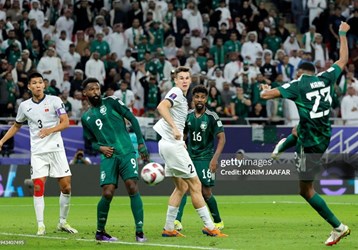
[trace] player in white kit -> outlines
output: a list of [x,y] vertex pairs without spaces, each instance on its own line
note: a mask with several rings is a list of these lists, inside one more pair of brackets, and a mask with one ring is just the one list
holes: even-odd
[[63,142],[60,131],[66,129],[69,125],[69,120],[62,101],[59,97],[44,94],[45,85],[42,75],[38,73],[32,73],[29,78],[28,88],[32,93],[32,98],[25,101],[20,104],[16,118],[16,121],[0,141],[0,150],[4,143],[18,132],[25,121],[28,121],[31,141],[31,167],[30,172],[34,187],[34,206],[38,227],[37,236],[45,235],[46,232],[44,222],[44,188],[47,177],[57,178],[61,190],[60,199],[60,215],[59,222],[57,226],[58,230],[70,233],[77,233],[78,231],[70,226],[66,221],[69,211],[71,191],[71,172],[68,164]]
[[223,234],[215,226],[211,218],[207,207],[202,195],[201,187],[201,183],[198,177],[194,166],[190,158],[183,140],[183,132],[188,111],[188,104],[185,96],[191,84],[191,76],[190,69],[186,67],[178,67],[175,71],[174,81],[176,85],[166,95],[157,108],[162,118],[154,125],[154,129],[161,137],[159,144],[159,153],[165,162],[165,176],[173,178],[175,188],[169,200],[165,226],[161,236],[166,237],[183,237],[183,235],[174,229],[174,224],[181,200],[183,196],[189,188],[193,205],[202,220],[204,224],[203,233],[210,236],[221,237],[226,237],[227,235]]

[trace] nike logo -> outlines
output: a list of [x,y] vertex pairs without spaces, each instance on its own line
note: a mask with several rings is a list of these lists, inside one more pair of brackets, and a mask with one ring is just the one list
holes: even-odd
[[30,108],[26,111],[28,112],[32,110],[32,108]]
[[64,172],[67,173],[71,170],[68,169]]

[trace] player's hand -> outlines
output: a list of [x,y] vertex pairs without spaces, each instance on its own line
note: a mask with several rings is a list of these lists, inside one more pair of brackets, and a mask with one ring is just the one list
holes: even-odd
[[344,31],[345,32],[349,31],[350,27],[350,25],[345,22],[341,22],[339,29],[339,31]]
[[114,152],[114,148],[112,147],[104,146],[100,146],[100,150],[102,154],[103,154],[108,158],[112,156]]
[[209,168],[211,172],[211,173],[215,173],[217,169],[218,163],[219,162],[215,159],[213,159],[210,161]]
[[271,86],[267,84],[260,84],[260,90],[262,91],[271,89]]
[[52,133],[50,129],[48,128],[43,128],[43,130],[42,128],[38,134],[38,136],[42,139],[51,134]]
[[138,151],[140,155],[142,160],[146,162],[147,161],[149,161],[149,154],[145,144],[142,143],[138,145]]
[[181,135],[179,131],[175,126],[173,129],[172,129],[175,140],[180,140],[181,139]]

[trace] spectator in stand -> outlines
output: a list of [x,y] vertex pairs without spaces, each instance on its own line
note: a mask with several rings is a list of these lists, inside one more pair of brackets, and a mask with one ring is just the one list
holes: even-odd
[[246,125],[247,123],[245,119],[248,115],[250,109],[249,109],[251,105],[251,101],[248,96],[244,94],[243,89],[242,87],[237,87],[236,91],[236,95],[232,96],[230,104],[230,109],[232,118],[234,119],[236,124],[242,124]]
[[283,48],[286,54],[286,55],[290,55],[292,50],[296,50],[300,49],[300,46],[295,33],[291,33],[289,37],[287,37],[283,45]]
[[188,21],[187,22],[189,26],[189,32],[190,32],[195,29],[199,29],[201,33],[204,31],[203,22],[201,14],[194,2],[188,2],[187,4],[187,8],[183,10],[183,18]]
[[358,21],[358,8],[356,8],[353,10],[353,14],[347,21],[351,28],[348,32],[347,34],[349,45],[349,49],[352,50],[357,42],[358,42],[358,29],[357,25]]
[[243,72],[243,63],[239,60],[237,52],[230,52],[229,56],[230,62],[228,62],[225,66],[224,70],[224,74],[225,80],[226,78],[228,82],[233,82],[231,81],[235,78],[236,74]]
[[276,68],[272,63],[272,53],[268,52],[264,54],[264,63],[262,67],[260,67],[260,71],[262,75],[263,75],[268,79],[271,81],[274,81],[276,78],[277,73]]
[[104,65],[103,61],[100,60],[100,56],[99,52],[95,51],[92,54],[91,58],[86,62],[85,67],[85,76],[86,74],[87,78],[92,77],[98,79],[99,83],[103,86],[104,84],[104,80],[106,76],[105,66]]
[[180,48],[182,45],[182,41],[185,35],[188,34],[189,34],[190,31],[189,26],[187,20],[183,18],[183,14],[182,9],[177,9],[175,13],[175,17],[173,19],[172,24],[174,36],[175,37],[176,47]]
[[358,125],[358,96],[356,95],[356,91],[353,86],[349,86],[347,89],[347,95],[343,97],[342,101],[341,102],[341,111],[342,119],[344,119],[344,125]]
[[339,28],[340,25],[343,20],[344,23],[345,19],[341,14],[341,7],[337,6],[336,6],[334,10],[334,13],[330,15],[329,22],[329,33],[330,53],[330,57],[334,59],[334,60],[338,58],[338,56],[337,52],[338,52],[337,48],[337,44],[339,40],[338,32]]
[[133,111],[133,108],[132,110],[135,101],[135,97],[133,91],[132,92],[129,88],[128,90],[129,85],[128,82],[124,81],[123,80],[120,84],[120,89],[115,91],[113,95],[120,99],[129,109],[129,110]]
[[243,45],[241,50],[241,54],[244,60],[247,60],[251,63],[249,64],[254,64],[256,59],[263,51],[261,44],[260,45],[257,41],[257,36],[256,32],[249,32],[247,35],[246,41]]
[[63,29],[66,33],[66,37],[70,40],[72,39],[73,29],[74,31],[74,22],[72,18],[72,10],[68,8],[68,9],[65,10],[63,15],[61,17],[60,16],[56,22],[55,27],[57,31],[62,31]]
[[276,35],[280,37],[281,39],[281,41],[285,41],[290,34],[290,33],[286,27],[285,26],[285,18],[279,18],[278,24],[276,30]]
[[[249,116],[247,117],[251,118],[249,121],[250,125],[265,125],[266,123],[266,121],[264,120],[260,120],[263,118],[267,118],[266,113],[261,104],[262,103],[257,103],[253,105],[253,108],[249,114]],[[260,118],[256,120],[252,118]]]
[[132,22],[132,27],[126,29],[124,33],[126,37],[128,40],[128,46],[131,48],[135,48],[139,42],[141,36],[144,35],[144,31],[142,27],[141,28],[139,19],[135,18]]
[[307,5],[309,13],[309,25],[311,26],[313,22],[313,20],[319,16],[327,7],[327,5],[326,0],[308,0],[307,3]]
[[29,13],[29,19],[35,19],[37,23],[37,24],[40,27],[43,25],[45,16],[44,15],[43,11],[40,8],[40,4],[39,0],[32,0],[31,2],[32,6],[31,11]]
[[219,91],[215,86],[211,86],[208,91],[208,97],[206,106],[207,106],[209,110],[216,112],[219,116],[223,116],[224,112],[223,111],[223,104],[221,95]]
[[114,31],[109,37],[109,42],[110,51],[116,53],[118,58],[122,58],[125,54],[125,52],[128,47],[128,39],[125,35],[124,33],[123,24],[121,23],[116,23],[114,26],[113,31]]
[[79,69],[75,69],[74,72],[74,77],[72,81],[71,82],[70,96],[74,96],[75,91],[80,91],[84,90],[82,88],[83,75],[83,71]]
[[63,72],[61,60],[56,55],[55,49],[51,46],[47,51],[45,55],[40,60],[37,67],[37,71],[42,75],[49,81],[55,80],[57,85],[55,86],[60,89],[60,84],[62,83],[63,79]]
[[76,90],[73,97],[68,97],[68,101],[71,103],[72,109],[72,116],[73,118],[78,120],[81,118],[80,113],[81,115],[82,104],[83,94],[82,96],[82,91],[80,91]]
[[329,59],[328,50],[323,42],[323,38],[321,34],[317,33],[316,34],[314,40],[315,41],[311,44],[312,50],[312,59],[316,67],[318,73],[325,70],[326,61]]
[[75,53],[75,46],[72,42],[69,46],[69,50],[62,56],[63,68],[64,68],[69,72],[71,79],[74,75],[74,72],[78,63],[80,63],[81,57],[76,51]]
[[295,71],[294,66],[289,63],[289,56],[284,54],[283,61],[277,65],[277,72],[278,74],[282,74],[284,83],[285,82],[290,82],[296,76],[294,75]]
[[69,40],[67,36],[67,32],[64,30],[62,30],[58,38],[55,38],[56,42],[56,51],[58,56],[63,60],[63,56],[69,51],[69,47],[72,43],[71,40]]
[[92,3],[87,0],[81,0],[77,2],[76,2],[74,6],[74,17],[76,18],[74,28],[75,33],[79,30],[80,30],[84,31],[92,25],[93,14],[92,7],[91,8]]
[[89,157],[85,156],[84,154],[84,150],[82,149],[77,149],[77,150],[74,156],[71,160],[69,164],[71,165],[78,164],[90,165],[92,163]]
[[[114,0],[113,3],[113,7],[110,11],[109,13],[110,17],[110,26],[113,27],[117,24],[121,23],[122,24],[126,24],[127,21],[126,14],[122,9],[121,0]],[[133,18],[135,16],[133,16],[128,17],[128,20],[133,20]],[[129,17],[133,17],[131,18]]]

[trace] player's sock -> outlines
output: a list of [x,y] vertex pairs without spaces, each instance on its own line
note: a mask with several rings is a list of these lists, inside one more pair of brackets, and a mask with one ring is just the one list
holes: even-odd
[[44,226],[44,209],[45,205],[44,200],[44,196],[35,196],[33,197],[34,201],[34,205],[36,217],[38,224],[38,226]]
[[186,204],[187,200],[187,194],[184,194],[183,198],[182,199],[180,204],[178,213],[176,217],[176,221],[177,220],[181,222],[182,221],[183,211],[184,213],[184,208]]
[[197,212],[202,220],[204,224],[207,229],[212,230],[216,227],[211,219],[209,211],[207,207],[208,206],[204,206],[204,207],[196,209]]
[[136,229],[136,232],[142,232],[143,230],[143,224],[144,220],[143,211],[143,205],[141,197],[139,193],[134,194],[136,195],[131,195],[130,197],[131,205],[131,209],[134,217]]
[[341,223],[332,212],[328,207],[325,201],[321,198],[319,194],[315,193],[313,197],[306,201],[322,216],[333,228],[335,228],[339,227]]
[[109,210],[111,201],[111,199],[106,199],[106,198],[102,196],[101,199],[98,204],[97,209],[97,230],[102,231],[104,231],[107,220]]
[[278,150],[278,154],[279,153],[285,152],[288,149],[292,147],[296,146],[297,140],[298,138],[292,134],[290,134],[282,144],[282,146],[281,144]]
[[206,201],[207,205],[212,216],[214,221],[214,223],[219,223],[221,222],[221,218],[219,212],[216,200],[214,196],[213,195],[207,200]]
[[60,208],[60,222],[61,224],[66,223],[66,221],[69,211],[70,206],[70,202],[71,194],[64,194],[61,192],[59,200]]
[[174,230],[174,222],[178,212],[179,208],[180,207],[175,207],[168,205],[166,220],[166,222],[164,228],[165,230],[172,231]]

